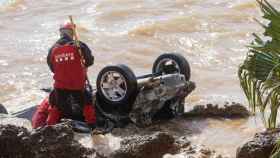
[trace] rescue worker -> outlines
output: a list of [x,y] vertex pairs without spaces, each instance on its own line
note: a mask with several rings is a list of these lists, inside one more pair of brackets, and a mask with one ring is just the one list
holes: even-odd
[[48,97],[44,99],[40,104],[40,105],[37,106],[37,108],[32,117],[32,127],[35,129],[39,127],[43,127],[43,126],[47,125],[48,111],[51,108],[49,104],[49,100]]
[[[91,95],[88,94],[86,90],[87,68],[93,64],[94,58],[88,46],[84,42],[79,41],[80,48],[75,44],[74,37],[75,26],[71,23],[67,23],[59,29],[60,33],[60,38],[54,45],[50,50],[47,57],[47,62],[50,69],[53,73],[54,83],[54,89],[51,93],[49,97],[49,104],[51,105],[48,109],[47,125],[52,125],[58,123],[62,117],[67,118],[74,119],[73,112],[72,103],[76,103],[81,107],[84,118],[86,122],[89,126],[93,128],[95,127],[96,119],[95,110],[92,104]],[[79,53],[79,49],[81,49],[81,54]]]

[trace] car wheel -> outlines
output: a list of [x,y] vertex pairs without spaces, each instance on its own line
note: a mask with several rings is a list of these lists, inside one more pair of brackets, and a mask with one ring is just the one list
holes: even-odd
[[185,77],[186,81],[189,81],[191,76],[191,74],[190,76],[191,70],[188,61],[182,55],[175,53],[167,53],[159,56],[155,61],[153,65],[153,70],[152,68],[153,73],[161,73],[165,74],[178,73],[183,74]]
[[102,105],[104,111],[110,111],[114,110],[115,111],[128,113],[131,109],[131,107],[135,99],[137,91],[137,80],[135,75],[130,68],[125,65],[118,65],[114,66],[108,66],[102,69],[98,75],[97,80],[97,94],[99,98],[98,99],[105,104]]

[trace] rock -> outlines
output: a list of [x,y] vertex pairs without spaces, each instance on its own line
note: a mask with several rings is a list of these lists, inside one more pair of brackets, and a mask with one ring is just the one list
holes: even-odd
[[220,155],[219,155],[214,151],[201,145],[195,145],[197,146],[192,145],[190,141],[185,137],[174,137],[168,133],[160,132],[156,132],[152,135],[134,136],[126,137],[121,143],[121,147],[108,157],[113,158],[163,158],[191,158],[224,158]]
[[177,148],[178,151],[176,152],[178,152],[185,149],[189,148],[191,145],[191,143],[186,137],[182,136],[184,137],[180,137],[175,140],[175,144]]
[[8,157],[31,158],[78,158],[76,157],[83,158],[90,157],[94,152],[94,151],[84,147],[74,139],[74,133],[70,124],[66,123],[56,125],[52,126],[48,126],[34,130],[30,133],[27,129],[23,127],[19,127],[12,125],[0,125],[0,157]]
[[214,151],[202,145],[198,145],[194,146],[191,145],[186,148],[180,149],[180,152],[174,155],[168,154],[164,155],[164,157],[162,158],[227,158],[218,154]]
[[277,130],[270,130],[256,134],[252,140],[246,143],[241,147],[238,148],[236,158],[269,158],[269,157],[271,154],[276,143],[276,142],[280,135],[280,129],[275,129]]
[[217,117],[236,118],[245,118],[250,116],[250,112],[242,105],[238,103],[234,103],[234,101],[230,106],[227,102],[224,106],[221,107],[217,105],[210,104],[204,105],[196,105],[191,111],[187,112],[182,116],[186,117],[195,117],[193,116],[200,117]]
[[57,157],[62,158],[67,158],[72,157],[74,158],[79,157],[81,158],[86,157],[91,154],[92,154],[90,150],[84,147],[75,140],[74,139],[74,133],[70,124],[66,122],[66,123],[59,124],[52,126],[46,126],[42,128],[37,129],[31,132],[30,137],[30,144],[36,156],[36,158],[53,158]]
[[11,157],[26,158],[30,158],[34,157],[34,154],[32,152],[30,144],[28,144],[29,134],[28,130],[27,129],[23,127],[19,127],[12,125],[0,125],[0,157],[2,158],[7,157],[7,158]]
[[234,118],[234,117],[245,118],[250,116],[250,113],[245,106],[240,104],[241,103],[234,103],[234,101],[231,105],[225,104],[224,107],[225,107],[224,110],[225,114],[224,115],[225,117]]
[[5,107],[3,106],[5,105],[0,104],[0,114],[8,114],[8,113]]
[[175,139],[172,136],[166,133],[158,132],[156,132],[156,133],[152,135],[138,136],[134,136],[126,138],[121,142],[121,148],[113,153],[110,157],[117,158],[148,158],[146,157],[153,158],[162,158],[163,155],[170,152],[174,152],[174,146]]

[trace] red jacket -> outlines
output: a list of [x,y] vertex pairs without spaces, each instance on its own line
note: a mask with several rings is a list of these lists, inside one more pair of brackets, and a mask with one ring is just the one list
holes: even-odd
[[76,46],[73,45],[73,42],[68,42],[68,43],[61,45],[57,44],[52,50],[51,54],[51,58],[52,66],[54,74],[54,88],[64,89],[71,90],[80,90],[84,89],[86,78],[86,71],[87,71],[86,67],[82,65],[81,61],[81,57]]

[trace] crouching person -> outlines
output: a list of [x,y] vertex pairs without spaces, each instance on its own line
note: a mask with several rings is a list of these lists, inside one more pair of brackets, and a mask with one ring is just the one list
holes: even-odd
[[72,108],[68,110],[70,111],[67,111],[68,115],[63,114],[57,107],[49,103],[51,102],[56,102],[56,101],[52,99],[57,99],[52,97],[56,93],[52,92],[51,97],[51,98],[49,102],[49,97],[46,98],[38,105],[36,110],[32,117],[32,126],[34,129],[40,127],[42,127],[46,125],[53,125],[59,123],[60,119],[63,118],[87,122],[88,124],[91,128],[95,128],[96,116],[94,108],[92,103],[92,97],[90,92],[86,91],[85,95],[86,93],[85,102],[80,104],[79,103],[75,103],[74,97],[70,97],[65,104],[67,104]]
[[[54,45],[50,50],[47,57],[47,62],[50,69],[53,73],[54,83],[54,89],[51,93],[49,97],[49,104],[47,122],[46,120],[47,125],[52,125],[57,123],[62,118],[68,118],[72,119],[73,117],[72,103],[78,104],[83,110],[83,115],[86,122],[90,127],[95,127],[96,118],[95,114],[95,110],[91,103],[88,99],[85,89],[87,76],[87,68],[93,64],[94,58],[92,55],[91,51],[85,43],[78,41],[81,48],[78,47],[73,39],[75,26],[69,23],[64,25],[59,29],[60,33],[60,38]],[[81,51],[79,53],[79,48]]]

